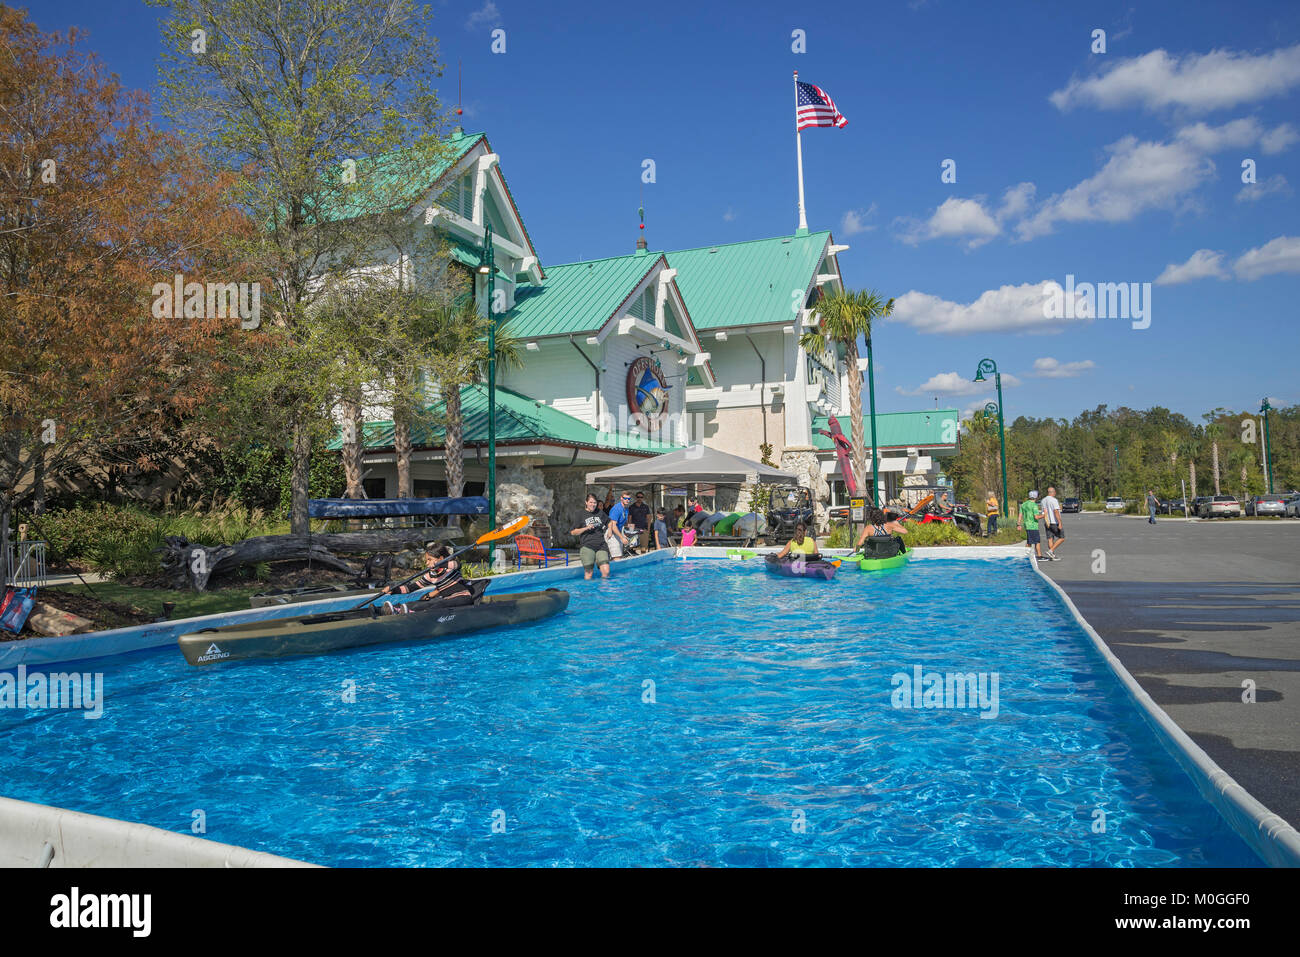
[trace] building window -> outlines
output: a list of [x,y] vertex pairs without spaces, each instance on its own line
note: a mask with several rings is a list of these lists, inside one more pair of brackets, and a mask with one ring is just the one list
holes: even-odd
[[369,499],[382,499],[386,498],[386,480],[383,478],[372,478],[370,479],[364,479],[362,483],[365,497]]
[[447,486],[444,480],[431,480],[415,479],[413,483],[413,495],[418,498],[428,498],[447,497]]

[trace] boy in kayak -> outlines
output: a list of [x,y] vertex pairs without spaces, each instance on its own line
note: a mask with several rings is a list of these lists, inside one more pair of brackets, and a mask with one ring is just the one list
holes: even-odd
[[808,536],[806,526],[803,522],[798,522],[795,527],[794,537],[788,542],[777,556],[778,559],[784,559],[796,554],[802,554],[807,561],[817,560],[821,557],[814,537]]
[[[473,604],[473,594],[463,580],[459,561],[454,559],[434,568],[437,563],[453,554],[448,547],[430,542],[426,544],[425,561],[428,571],[413,581],[383,588],[381,594],[408,594],[424,588],[431,588],[429,592],[421,597],[420,601],[432,600],[450,606]],[[385,614],[402,613],[410,611],[405,604],[395,606],[390,602],[384,602]]]
[[[853,553],[860,553],[869,558],[884,558],[903,553],[907,550],[901,536],[907,533],[907,527],[901,522],[889,520],[883,510],[877,507],[870,507],[867,512],[868,523],[862,531]],[[867,555],[864,549],[869,538],[874,540],[871,555]]]

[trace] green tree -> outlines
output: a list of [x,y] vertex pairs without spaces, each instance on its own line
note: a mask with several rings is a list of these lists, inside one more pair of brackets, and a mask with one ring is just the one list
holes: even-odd
[[848,377],[851,423],[851,436],[853,467],[858,477],[866,484],[868,475],[862,405],[862,374],[859,370],[858,339],[870,340],[874,320],[892,315],[895,299],[885,300],[874,291],[846,291],[826,295],[816,303],[815,310],[820,319],[818,326],[804,333],[800,340],[801,346],[810,353],[824,355],[838,347],[842,349]]
[[165,46],[160,84],[165,112],[180,131],[200,144],[215,165],[236,175],[239,203],[262,228],[244,248],[271,280],[263,304],[274,317],[269,329],[232,360],[231,376],[245,379],[234,391],[238,427],[273,442],[275,434],[290,434],[293,465],[291,526],[295,534],[307,531],[308,477],[312,443],[329,431],[333,394],[331,373],[338,369],[337,341],[320,334],[323,313],[314,309],[327,272],[345,273],[384,261],[385,237],[410,215],[429,184],[429,173],[440,156],[441,105],[429,82],[440,74],[436,42],[427,32],[428,11],[407,0],[171,0],[150,0],[168,10],[161,23]]

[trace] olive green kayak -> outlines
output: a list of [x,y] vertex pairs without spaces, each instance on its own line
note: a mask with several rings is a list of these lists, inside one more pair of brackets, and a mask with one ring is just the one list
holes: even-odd
[[891,557],[882,559],[863,559],[858,562],[858,567],[863,571],[878,571],[900,567],[906,564],[911,551],[895,555]]
[[379,586],[359,587],[350,583],[339,583],[330,585],[318,586],[286,590],[277,590],[256,594],[250,597],[250,607],[257,608],[338,598],[355,597],[359,600],[378,591]]
[[376,603],[360,609],[242,623],[182,634],[177,643],[189,664],[197,666],[236,660],[326,653],[351,647],[404,641],[445,639],[469,632],[536,621],[560,613],[568,606],[569,592],[551,588],[544,591],[484,596],[471,605],[449,605],[425,600],[392,606],[398,613],[388,614]]

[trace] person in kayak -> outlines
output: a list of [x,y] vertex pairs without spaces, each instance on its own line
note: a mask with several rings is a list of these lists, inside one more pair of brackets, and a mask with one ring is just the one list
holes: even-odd
[[801,554],[809,561],[820,559],[820,554],[814,537],[807,535],[806,525],[802,522],[798,522],[795,527],[794,537],[786,543],[781,552],[777,554],[777,559],[784,559],[796,554]]
[[[904,523],[890,520],[883,510],[877,507],[870,507],[867,511],[867,521],[852,554],[860,553],[870,558],[885,558],[906,552],[906,546],[901,536],[908,532]],[[873,554],[867,555],[864,549],[869,539],[874,540],[871,550]]]
[[[420,601],[433,601],[450,606],[472,604],[474,600],[473,594],[463,580],[459,561],[453,559],[435,568],[436,564],[452,554],[448,546],[430,543],[426,546],[425,559],[427,571],[413,581],[383,588],[382,594],[408,594],[428,587],[430,592],[420,597]],[[384,609],[386,614],[408,611],[405,605],[394,606],[391,602],[384,602]]]

